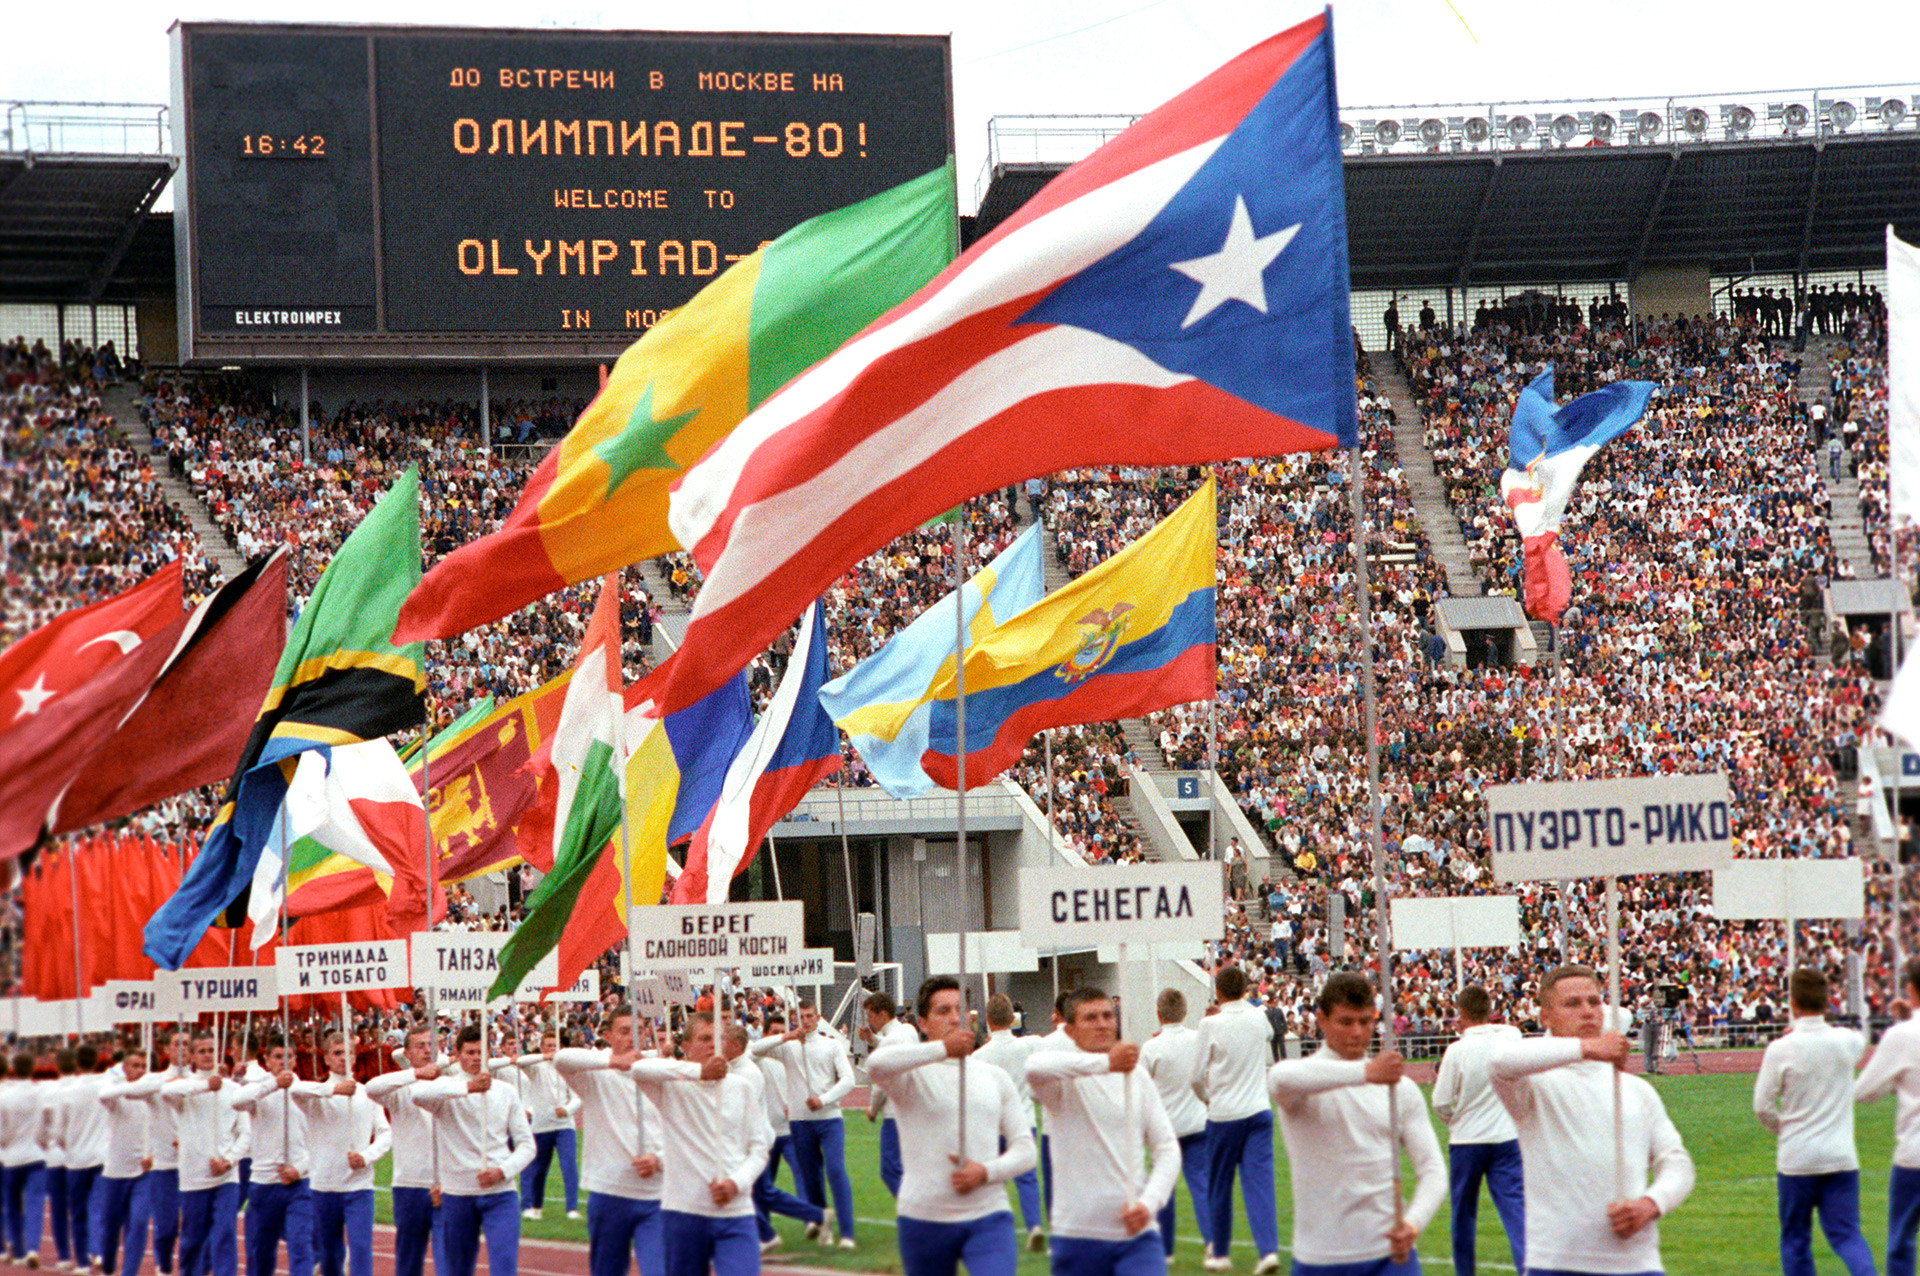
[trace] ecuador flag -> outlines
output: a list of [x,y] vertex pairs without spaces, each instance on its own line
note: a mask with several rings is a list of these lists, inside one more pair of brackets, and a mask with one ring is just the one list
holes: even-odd
[[430,571],[400,611],[396,641],[448,637],[506,615],[554,590],[681,548],[666,526],[669,484],[775,391],[914,292],[954,258],[956,217],[952,160],[947,165],[869,199],[804,222],[733,265],[621,355],[605,385],[570,432],[538,467],[500,530],[456,550]]
[[[1215,690],[1215,600],[1216,488],[1213,479],[1154,530],[1106,562],[1008,620],[970,647],[965,666],[968,789],[979,787],[1018,761],[1033,733],[1046,728],[1134,716],[1178,703],[1210,699]],[[935,692],[928,747],[922,761],[926,774],[942,787],[956,788],[958,744],[954,678],[950,674]]]

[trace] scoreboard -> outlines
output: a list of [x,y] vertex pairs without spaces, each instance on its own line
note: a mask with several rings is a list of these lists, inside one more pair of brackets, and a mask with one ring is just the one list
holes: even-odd
[[183,23],[172,28],[175,135],[183,174],[174,212],[182,359],[204,363],[366,361],[473,358],[501,361],[609,357],[733,263],[803,220],[865,198],[946,164],[953,148],[950,50],[945,36],[714,34]]

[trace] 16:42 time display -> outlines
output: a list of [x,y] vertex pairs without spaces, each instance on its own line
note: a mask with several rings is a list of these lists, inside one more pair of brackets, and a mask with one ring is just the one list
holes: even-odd
[[284,137],[272,134],[246,134],[241,139],[241,157],[297,160],[326,158],[326,138],[319,134],[308,134]]

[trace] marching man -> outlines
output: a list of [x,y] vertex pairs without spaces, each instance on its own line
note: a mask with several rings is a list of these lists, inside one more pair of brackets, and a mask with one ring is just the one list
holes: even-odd
[[520,1227],[516,1178],[533,1157],[534,1147],[528,1120],[512,1087],[495,1084],[487,1069],[481,1027],[469,1023],[456,1037],[456,1067],[440,1078],[412,1085],[408,1097],[434,1117],[439,1176],[437,1186],[444,1233],[445,1269],[436,1266],[436,1276],[473,1276],[484,1232],[491,1276],[516,1276]]
[[[1657,1219],[1683,1203],[1695,1180],[1695,1168],[1656,1091],[1641,1078],[1623,1075],[1629,1044],[1619,1032],[1602,1032],[1607,1009],[1599,977],[1592,967],[1562,964],[1543,975],[1538,998],[1547,1036],[1503,1043],[1491,1054],[1490,1069],[1494,1089],[1514,1120],[1521,1144],[1526,1193],[1525,1264],[1529,1276],[1556,1276],[1560,1273],[1637,1273],[1662,1271]],[[1616,1083],[1623,1136],[1615,1145]],[[1616,1181],[1616,1161],[1623,1167],[1625,1184]]]
[[[1141,1066],[1152,1079],[1180,1144],[1183,1172],[1195,1218],[1196,1229],[1207,1252],[1211,1205],[1208,1184],[1207,1106],[1200,1096],[1203,1077],[1202,1043],[1198,1032],[1185,1026],[1187,1007],[1185,996],[1176,988],[1161,989],[1155,1005],[1160,1029],[1141,1048]],[[1162,1241],[1169,1260],[1173,1256],[1175,1241],[1174,1198],[1172,1192],[1158,1219]]]
[[433,1032],[426,1024],[410,1027],[403,1042],[405,1067],[380,1075],[365,1085],[366,1097],[383,1107],[389,1120],[393,1158],[391,1181],[396,1276],[422,1276],[429,1245],[434,1254],[436,1272],[445,1270],[444,1235],[435,1189],[436,1139],[432,1115],[410,1100],[413,1086],[440,1078],[441,1069],[434,1057]]
[[539,1052],[520,1055],[513,1062],[524,1075],[523,1096],[530,1111],[530,1122],[535,1144],[534,1160],[522,1175],[520,1185],[524,1218],[541,1219],[548,1172],[558,1154],[568,1219],[579,1219],[579,1176],[575,1120],[583,1101],[566,1083],[553,1062],[559,1050],[559,1032],[549,1028],[541,1034]]
[[[1052,1212],[1051,1269],[1055,1276],[1164,1276],[1167,1262],[1154,1219],[1170,1195],[1181,1166],[1179,1144],[1151,1080],[1133,1077],[1140,1056],[1138,1046],[1117,1040],[1117,1019],[1112,1001],[1099,989],[1084,987],[1065,995],[1063,1028],[1074,1047],[1070,1050],[1039,1049],[1027,1061],[1027,1081],[1050,1118],[1052,1150],[1058,1164],[1071,1174],[1071,1188],[1058,1194]],[[1149,1150],[1153,1161],[1150,1175],[1144,1161]]]
[[147,1058],[136,1050],[130,1051],[100,1092],[100,1101],[107,1114],[108,1133],[106,1157],[90,1203],[92,1226],[91,1250],[97,1257],[95,1270],[109,1276],[115,1273],[124,1237],[129,1271],[135,1271],[144,1256],[149,1223],[152,1098],[129,1097],[145,1078]]
[[597,1049],[571,1048],[556,1050],[551,1064],[576,1096],[583,1119],[583,1177],[588,1193],[589,1276],[624,1276],[636,1264],[641,1276],[665,1276],[665,1260],[661,1206],[663,1185],[661,1146],[663,1128],[659,1112],[641,1097],[629,1070],[638,1057],[633,1011],[624,1005],[609,1012],[600,1025],[608,1047]]
[[802,997],[798,1005],[798,1024],[780,1037],[764,1037],[750,1048],[756,1058],[770,1056],[785,1065],[792,1159],[800,1179],[801,1195],[815,1205],[827,1206],[829,1186],[839,1227],[839,1248],[855,1249],[852,1186],[845,1167],[844,1130],[841,1101],[854,1085],[854,1074],[846,1043],[819,1016],[811,1000]]
[[179,1155],[180,1250],[178,1271],[184,1276],[237,1276],[238,1162],[247,1153],[248,1127],[242,1115],[232,1107],[222,1089],[231,1085],[218,1071],[217,1045],[213,1033],[199,1029],[190,1039],[191,1072],[162,1085],[161,1099],[173,1107]]
[[1455,1276],[1472,1276],[1476,1270],[1475,1235],[1480,1185],[1484,1181],[1505,1230],[1516,1269],[1524,1270],[1524,1182],[1518,1135],[1510,1116],[1492,1089],[1488,1061],[1497,1045],[1520,1039],[1521,1033],[1511,1025],[1490,1023],[1491,1001],[1484,987],[1464,987],[1456,997],[1460,1037],[1444,1053],[1432,1095],[1434,1110],[1449,1127],[1449,1176],[1452,1200],[1452,1241]]
[[[1044,1039],[1034,1036],[1016,1036],[1013,1031],[1014,1014],[1012,1001],[1003,993],[996,993],[988,999],[986,1014],[989,1033],[987,1041],[976,1050],[973,1060],[998,1067],[1009,1076],[1019,1097],[1021,1111],[1031,1124],[1033,1108],[1032,1092],[1026,1081],[1026,1061]],[[1046,1246],[1038,1169],[1030,1167],[1014,1178],[1015,1190],[1030,1252],[1044,1252]]]
[[[898,1017],[897,1008],[891,996],[883,991],[867,996],[864,1005],[865,1025],[859,1033],[871,1052],[889,1044],[917,1044],[920,1039],[918,1032]],[[892,1197],[898,1198],[903,1171],[899,1133],[894,1116],[887,1108],[887,1099],[883,1091],[876,1087],[869,1094],[868,1119],[880,1121],[879,1167],[881,1179]]]
[[1267,1099],[1266,1072],[1272,1061],[1272,1026],[1262,1011],[1246,1000],[1248,985],[1244,969],[1229,965],[1215,971],[1215,992],[1219,1011],[1204,1018],[1198,1031],[1204,1074],[1203,1097],[1207,1104],[1206,1140],[1209,1157],[1207,1185],[1212,1210],[1204,1234],[1209,1242],[1204,1267],[1211,1272],[1231,1270],[1234,1178],[1238,1172],[1250,1232],[1260,1257],[1254,1269],[1256,1276],[1265,1276],[1279,1270],[1277,1214],[1273,1189],[1273,1115]]
[[24,1051],[12,1056],[10,1076],[0,1084],[0,1180],[4,1186],[7,1257],[11,1263],[37,1269],[45,1208],[45,1152],[41,1142],[46,1119],[44,1100],[46,1085],[33,1082],[34,1057]]
[[[806,1225],[809,1238],[825,1240],[830,1238],[823,1209],[781,1190],[774,1182],[774,1172],[789,1134],[784,1101],[773,1088],[770,1078],[784,1079],[784,1072],[770,1060],[754,1060],[748,1052],[750,1040],[744,1027],[736,1022],[725,1025],[721,1038],[722,1052],[733,1073],[743,1076],[758,1092],[772,1135],[767,1164],[755,1182],[753,1196],[756,1225],[763,1254],[779,1246],[780,1238],[770,1222],[772,1213],[799,1219]],[[783,1021],[776,1013],[768,1017],[768,1031]]]
[[1905,963],[1903,987],[1906,999],[1895,1002],[1892,1008],[1896,1021],[1882,1037],[1853,1087],[1857,1102],[1874,1102],[1897,1092],[1894,1153],[1889,1192],[1887,1266],[1888,1276],[1915,1276],[1916,1228],[1920,1228],[1920,1019],[1912,1016],[1913,1007],[1920,1004],[1920,956]]
[[771,1140],[761,1096],[743,1075],[732,1070],[716,1049],[713,1015],[701,1011],[688,1017],[682,1039],[683,1060],[641,1058],[630,1069],[660,1113],[664,1128],[663,1221],[666,1273],[675,1276],[758,1276],[761,1255],[752,1202],[753,1186],[765,1166]]
[[960,1095],[962,1061],[975,1050],[974,1033],[965,1026],[959,982],[950,976],[934,976],[921,984],[915,1013],[929,1040],[910,1044],[899,1042],[879,1046],[866,1061],[870,1081],[884,1092],[905,1135],[903,1172],[898,1200],[898,1239],[905,1276],[949,1276],[963,1263],[971,1276],[1013,1276],[1017,1263],[1014,1223],[1003,1184],[1033,1169],[1035,1150],[1030,1118],[1010,1077],[997,1067],[975,1066],[970,1071],[962,1141]]
[[313,1248],[323,1276],[373,1276],[374,1165],[391,1147],[390,1124],[384,1108],[373,1100],[352,1077],[346,1039],[335,1030],[324,1038],[324,1059],[329,1075],[324,1082],[296,1084],[291,1094],[307,1117],[312,1173]]
[[254,1118],[247,1223],[247,1276],[273,1276],[282,1234],[286,1243],[290,1276],[305,1276],[313,1270],[313,1203],[308,1179],[309,1161],[306,1114],[293,1104],[291,1090],[297,1080],[287,1065],[288,1050],[277,1036],[262,1041],[261,1067],[249,1069],[248,1080],[229,1089],[229,1107]]
[[[1446,1198],[1446,1173],[1422,1094],[1415,1083],[1403,1077],[1404,1063],[1396,1051],[1366,1056],[1379,1017],[1373,985],[1362,975],[1341,971],[1326,978],[1316,1006],[1324,1047],[1310,1058],[1275,1062],[1268,1073],[1270,1092],[1279,1111],[1294,1187],[1293,1271],[1298,1276],[1411,1276],[1421,1270],[1413,1250],[1419,1234]],[[1400,1149],[1404,1144],[1417,1175],[1412,1199],[1400,1203]]]

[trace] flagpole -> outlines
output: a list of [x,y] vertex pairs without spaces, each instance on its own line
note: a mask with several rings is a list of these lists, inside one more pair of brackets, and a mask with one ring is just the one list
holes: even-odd
[[[1549,622],[1551,652],[1550,673],[1552,697],[1551,725],[1552,731],[1553,774],[1556,780],[1562,778],[1564,761],[1563,701],[1561,691],[1560,667],[1561,663],[1561,636],[1559,622]],[[1570,884],[1565,878],[1557,882],[1556,895],[1560,919],[1560,960],[1563,965],[1570,961],[1570,921],[1567,900]]]
[[[630,1035],[632,1047],[638,1052],[640,1017],[637,996],[638,967],[633,941],[632,916],[635,906],[633,877],[635,861],[631,840],[629,802],[625,791],[627,762],[624,746],[624,722],[622,713],[615,713],[615,754],[620,760],[619,782],[620,796],[621,845],[625,860],[623,875],[627,926],[626,942],[628,963],[627,991],[630,1014]],[[636,1150],[644,1149],[645,1099],[640,1077],[634,1075],[636,1124]],[[616,605],[615,655],[620,681],[624,686],[624,660],[620,653],[621,636]],[[622,572],[616,570],[610,577],[617,599]],[[663,721],[654,729],[665,730]],[[778,873],[777,862],[774,869],[777,885]]]
[[[1051,728],[1042,732],[1046,779],[1047,829],[1050,841],[1058,836],[1055,820],[1054,798],[1054,777],[1051,748]],[[1057,949],[1051,955],[1052,990],[1054,1003],[1059,1003],[1059,954]]]
[[[291,848],[288,843],[289,824],[286,806],[283,799],[279,813],[281,840],[282,874],[281,923],[281,944],[284,949],[287,945],[290,928],[290,876]],[[282,1095],[283,1130],[281,1147],[283,1156],[290,1156],[290,1131],[291,1099],[290,1092]],[[288,999],[282,995],[281,1000],[284,1056],[289,1060],[294,1057],[287,1015]]]
[[80,932],[81,922],[81,908],[78,881],[80,869],[77,844],[69,843],[68,851],[70,888],[73,922],[72,928],[75,977],[75,1028],[76,1042],[84,1033],[84,1025],[82,1003],[85,998],[82,951]]
[[[1894,842],[1891,866],[1892,888],[1892,905],[1893,1000],[1904,997],[1903,876],[1901,825],[1901,791],[1905,742],[1898,737],[1892,737],[1895,750],[1893,773],[1893,826]],[[1889,528],[1890,576],[1900,592],[1901,602],[1891,618],[1892,638],[1892,672],[1897,675],[1903,660],[1902,615],[1909,601],[1901,571],[1898,543],[1899,519],[1890,515]],[[1893,511],[1893,467],[1890,463],[1887,477],[1889,510]],[[1892,443],[1890,426],[1889,448]]]
[[[1363,713],[1367,762],[1367,796],[1375,897],[1376,929],[1382,1010],[1382,1039],[1385,1050],[1395,1049],[1393,973],[1380,786],[1380,761],[1377,692],[1368,566],[1363,449],[1357,437],[1349,453],[1351,514],[1357,623],[1361,653]],[[1398,1166],[1397,1084],[1388,1088],[1388,1125],[1395,1226],[1404,1222],[1404,1191]]]
[[[957,792],[956,813],[956,880],[960,911],[958,947],[958,970],[963,1028],[971,1031],[967,977],[966,941],[970,927],[971,912],[968,887],[966,807],[967,769],[966,693],[965,689],[966,621],[964,606],[967,513],[963,502],[954,525],[955,671],[956,771]],[[967,1109],[967,1056],[958,1059],[958,1157],[963,1164],[966,1159]]]
[[[841,766],[835,777],[835,788],[837,812],[849,906],[849,928],[853,943],[853,956],[857,965],[859,960],[858,905],[844,802],[844,788],[848,767],[843,753]],[[849,1022],[856,1022],[850,1009]]]

